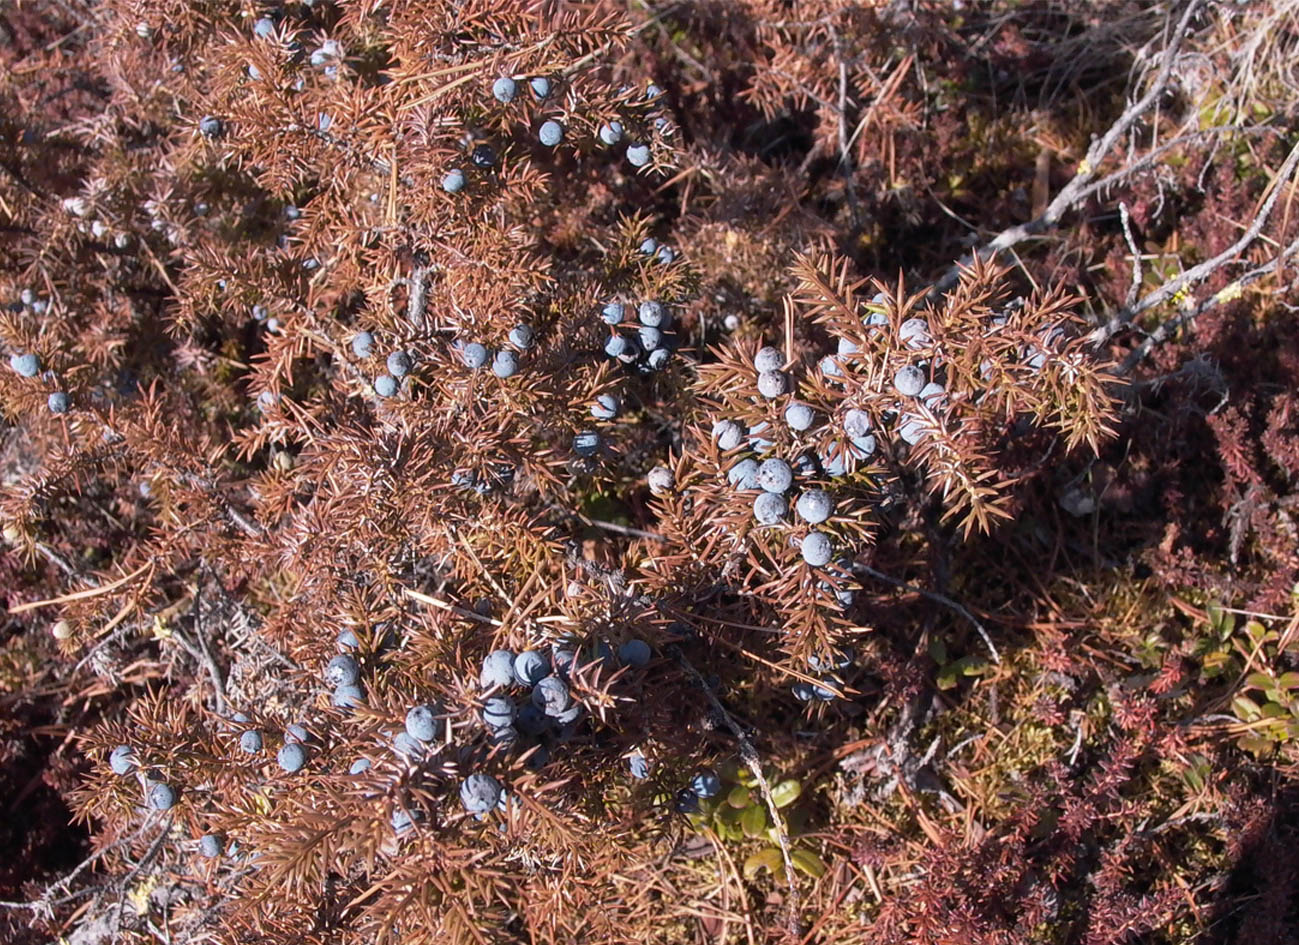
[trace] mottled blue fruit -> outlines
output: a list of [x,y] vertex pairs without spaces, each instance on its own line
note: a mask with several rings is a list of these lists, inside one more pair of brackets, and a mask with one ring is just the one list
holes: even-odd
[[642,325],[638,330],[638,337],[642,348],[646,351],[652,351],[660,347],[663,342],[663,337],[662,333],[658,328],[646,325]]
[[205,834],[200,841],[200,851],[203,856],[207,858],[215,858],[220,856],[222,851],[222,842],[220,836],[213,834]]
[[132,749],[125,745],[119,745],[113,749],[109,757],[110,768],[116,774],[120,776],[127,774],[136,767],[136,761]]
[[310,740],[310,734],[302,725],[294,723],[286,727],[285,737],[286,741],[295,741],[304,743]]
[[277,762],[280,768],[288,773],[296,773],[304,767],[306,762],[306,751],[300,743],[289,743],[282,746],[277,753]]
[[801,553],[806,563],[813,567],[822,567],[830,561],[833,554],[833,546],[829,536],[821,532],[812,531],[802,540]]
[[501,786],[493,776],[482,774],[472,774],[461,784],[460,795],[462,803],[466,810],[472,813],[486,813],[496,807],[501,797]]
[[791,487],[793,480],[792,470],[788,463],[778,458],[772,458],[763,461],[759,468],[758,475],[758,485],[767,492],[781,494],[785,492]]
[[331,704],[338,708],[355,708],[364,704],[365,700],[363,691],[360,686],[354,683],[345,683],[336,687],[331,696]]
[[765,346],[756,353],[753,360],[753,365],[758,372],[780,371],[784,363],[784,356],[777,348],[770,346]]
[[466,182],[465,175],[461,169],[456,168],[449,171],[442,179],[442,187],[446,193],[457,193],[463,190]]
[[604,347],[605,354],[612,358],[618,358],[627,352],[630,347],[630,342],[626,337],[619,335],[614,335],[608,339]]
[[832,356],[826,355],[819,363],[822,373],[828,377],[842,377],[842,372],[836,359]]
[[478,370],[486,363],[488,356],[488,350],[482,344],[474,342],[465,345],[461,353],[462,358],[466,366],[473,370]]
[[917,396],[926,384],[924,372],[919,368],[913,365],[908,365],[899,369],[895,374],[893,380],[893,385],[896,391],[903,396],[912,397]]
[[356,659],[349,655],[341,654],[332,658],[327,664],[324,675],[326,683],[335,687],[346,684],[354,684],[360,679],[360,666]]
[[529,83],[532,92],[536,98],[540,100],[549,97],[551,90],[551,81],[546,77],[539,76],[531,79]]
[[663,94],[663,90],[655,84],[651,83],[647,88],[646,93],[646,99],[651,100],[658,98]]
[[616,325],[622,322],[625,310],[623,304],[619,302],[610,302],[605,304],[601,311],[601,317],[607,324]]
[[256,730],[245,730],[240,737],[240,749],[245,753],[250,754],[254,754],[261,751],[263,747],[263,738],[260,732]]
[[590,413],[595,419],[610,420],[616,418],[620,405],[619,399],[615,395],[607,393],[598,394],[594,403],[590,409]]
[[598,134],[600,141],[608,146],[616,145],[621,139],[623,135],[623,127],[621,123],[617,121],[613,121],[601,125]]
[[928,323],[924,319],[918,318],[912,318],[904,321],[899,327],[899,339],[910,348],[915,349],[923,347],[931,342]]
[[643,240],[639,246],[640,253],[647,255],[653,254],[657,249],[659,244],[655,238],[648,237]]
[[577,658],[576,650],[569,647],[552,647],[551,661],[554,672],[562,678],[566,678],[570,672]]
[[621,644],[618,653],[619,659],[626,665],[637,668],[642,668],[649,664],[651,656],[651,649],[645,641],[638,639],[633,639]]
[[821,685],[816,685],[812,687],[813,695],[818,699],[825,701],[834,701],[837,697],[835,692]]
[[795,402],[788,405],[784,413],[785,422],[790,428],[800,432],[808,430],[813,424],[815,417],[814,411],[809,405],[799,402]]
[[548,120],[540,126],[538,133],[538,138],[541,143],[548,147],[555,147],[563,140],[563,127],[559,122],[552,120]]
[[481,715],[483,721],[490,729],[497,729],[512,725],[516,715],[516,708],[512,700],[496,695],[485,700]]
[[748,429],[750,444],[754,450],[760,453],[764,453],[770,450],[775,446],[775,442],[763,435],[770,429],[770,424],[766,421],[761,421]]
[[336,645],[342,648],[349,649],[354,649],[359,648],[360,642],[354,631],[349,628],[342,628],[336,637]]
[[[575,703],[565,710],[559,713],[553,717],[556,724],[563,726],[570,727],[581,718],[584,712],[584,707],[579,703]],[[571,735],[571,731],[560,733]]]
[[757,387],[760,394],[767,399],[773,399],[785,393],[787,385],[786,377],[782,371],[770,371],[759,374],[757,382]]
[[759,489],[758,478],[759,465],[756,460],[749,458],[741,460],[729,469],[727,475],[728,481],[734,488],[743,490]]
[[649,778],[649,766],[647,761],[643,755],[637,754],[628,757],[628,766],[631,776],[636,779],[642,780]]
[[503,750],[508,750],[512,748],[517,744],[519,737],[517,729],[513,725],[509,725],[491,730],[491,737],[492,745]]
[[571,701],[568,687],[558,676],[548,676],[536,682],[531,695],[532,703],[542,710],[547,716],[555,717],[568,709]]
[[711,798],[720,793],[722,785],[720,779],[716,773],[710,770],[705,770],[696,774],[691,783],[691,789],[699,798]]
[[267,17],[261,17],[255,23],[253,29],[254,34],[259,38],[266,39],[274,35],[275,29],[274,21]]
[[834,502],[830,494],[822,490],[809,490],[800,495],[796,504],[796,510],[801,519],[811,524],[818,524],[828,519],[833,512]]
[[811,684],[804,681],[797,681],[791,688],[792,693],[798,701],[806,702],[810,701],[814,696],[813,688]]
[[481,687],[485,689],[496,687],[507,687],[514,683],[513,671],[515,656],[511,651],[502,649],[493,651],[484,658],[481,668],[479,680]]
[[368,331],[361,331],[354,336],[352,340],[351,345],[354,355],[358,358],[367,358],[371,356],[375,340],[373,334]]
[[410,830],[414,824],[413,818],[410,812],[400,809],[394,809],[390,817],[390,822],[392,827],[397,834],[403,834]]
[[848,437],[857,438],[867,436],[872,426],[872,422],[869,414],[859,409],[853,408],[846,411],[843,420],[843,428]]
[[393,377],[387,374],[382,374],[377,377],[374,382],[374,389],[376,394],[382,398],[390,398],[394,396],[398,393],[399,387],[397,380]]
[[716,422],[713,426],[712,433],[719,448],[724,451],[735,449],[743,440],[745,432],[739,423],[731,420],[724,420]]
[[699,796],[692,790],[687,787],[678,791],[674,800],[674,809],[679,813],[687,814],[699,811]]
[[628,161],[635,167],[643,167],[649,164],[651,158],[650,149],[647,145],[641,144],[633,144],[628,146],[626,153]]
[[513,670],[515,681],[521,686],[532,686],[548,675],[550,670],[548,658],[542,652],[534,650],[526,650],[517,655],[514,661]]
[[510,330],[509,335],[509,340],[512,344],[521,349],[526,349],[530,348],[534,340],[534,332],[531,326],[524,324],[519,324]]
[[573,449],[579,456],[586,457],[594,456],[599,452],[601,444],[601,436],[595,431],[586,431],[576,435],[573,440]]
[[509,103],[514,99],[517,89],[517,83],[512,78],[506,77],[500,77],[495,80],[492,87],[492,94],[500,103]]
[[659,328],[665,327],[668,320],[667,314],[662,304],[654,300],[647,300],[640,303],[638,310],[638,318],[642,325]]
[[11,355],[10,364],[12,369],[21,376],[27,378],[33,377],[40,372],[40,362],[38,356],[31,353]]
[[874,454],[877,446],[876,439],[872,434],[860,437],[853,437],[850,441],[854,455],[859,459],[866,458]]
[[905,442],[911,445],[916,445],[929,436],[929,427],[924,421],[916,417],[907,416],[903,418],[898,430],[899,437]]
[[369,759],[363,758],[358,758],[349,766],[349,774],[354,776],[368,771],[371,767],[371,763]]
[[549,728],[551,723],[542,710],[534,704],[530,702],[525,704],[519,709],[515,723],[517,729],[526,735],[536,737]]
[[845,670],[852,665],[855,653],[849,648],[841,647],[834,650],[828,658],[821,658],[814,655],[808,657],[808,665],[816,671],[829,670]]
[[670,352],[665,348],[658,348],[648,353],[646,364],[649,369],[656,371],[664,370],[670,358]]
[[666,245],[660,246],[655,256],[656,261],[664,265],[672,264],[676,257],[675,251]]
[[860,348],[855,342],[848,338],[839,338],[837,345],[837,354],[841,357],[843,357],[860,352]]
[[170,785],[160,782],[155,782],[149,786],[147,797],[149,806],[156,810],[163,811],[169,810],[174,804],[176,800],[176,792]]
[[770,492],[762,492],[754,500],[754,516],[759,524],[768,526],[777,525],[785,516],[788,509],[788,503],[783,495]]
[[438,727],[438,721],[432,707],[425,705],[421,705],[410,708],[405,717],[405,725],[406,733],[411,737],[425,743],[434,741],[437,737]]
[[389,354],[386,360],[386,365],[388,373],[394,377],[400,379],[410,372],[412,365],[412,360],[410,356],[407,352],[398,350]]
[[416,762],[424,757],[424,749],[422,743],[403,730],[395,736],[392,743],[394,750],[411,762]]
[[518,371],[518,356],[514,351],[506,350],[498,350],[493,360],[492,371],[498,377],[504,379],[513,376]]
[[209,138],[214,138],[218,137],[223,133],[224,127],[221,119],[214,116],[204,116],[199,123],[199,129],[202,134]]
[[471,152],[470,158],[475,167],[486,169],[494,167],[498,159],[495,149],[490,145],[483,143],[475,146]]

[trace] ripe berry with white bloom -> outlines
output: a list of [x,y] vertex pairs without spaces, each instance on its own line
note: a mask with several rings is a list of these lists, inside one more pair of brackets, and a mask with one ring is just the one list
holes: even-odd
[[620,406],[619,398],[607,392],[597,395],[594,405],[589,409],[591,414],[595,419],[609,420],[616,417]]
[[328,684],[335,687],[346,684],[354,684],[360,679],[360,665],[351,655],[341,654],[332,658],[326,666],[325,679]]
[[608,146],[616,145],[621,139],[623,135],[623,127],[621,123],[617,121],[613,121],[601,125],[598,134],[600,141]]
[[275,27],[273,20],[267,17],[262,17],[255,22],[253,30],[254,34],[259,38],[265,39],[274,35]]
[[665,466],[656,466],[650,470],[647,476],[647,483],[652,493],[658,495],[671,491],[674,485],[674,476],[671,470]]
[[722,785],[720,779],[716,773],[710,770],[705,770],[696,774],[691,783],[691,789],[695,795],[701,798],[711,798],[720,793]]
[[277,753],[277,762],[280,768],[288,773],[296,773],[304,767],[306,762],[306,751],[300,743],[289,743],[282,746]]
[[550,95],[551,89],[551,83],[549,79],[545,77],[539,76],[531,79],[529,84],[532,92],[539,101],[546,98]]
[[904,321],[899,327],[899,339],[908,347],[914,349],[922,348],[931,343],[932,339],[929,330],[929,324],[922,318],[912,318]]
[[605,343],[604,350],[606,355],[613,358],[617,358],[622,356],[628,352],[630,345],[629,340],[623,336],[619,335],[614,335]]
[[784,518],[788,508],[787,500],[781,495],[770,492],[763,492],[756,497],[754,504],[754,515],[759,524],[766,525],[775,525]]
[[659,244],[655,238],[651,237],[646,237],[641,243],[639,247],[639,252],[646,255],[652,255],[657,249]]
[[513,702],[508,698],[496,695],[485,700],[481,715],[484,722],[490,729],[500,729],[511,725],[516,717],[516,708]]
[[460,797],[464,808],[471,813],[485,813],[495,808],[500,800],[502,792],[499,782],[493,776],[482,774],[472,774],[461,784]]
[[38,356],[31,353],[11,355],[10,362],[11,368],[22,377],[31,378],[38,374],[40,370],[40,362]]
[[368,331],[361,331],[354,336],[351,343],[352,350],[355,356],[362,359],[370,357],[373,352],[373,346],[375,342],[373,334]]
[[207,858],[215,858],[221,855],[222,849],[222,845],[220,837],[214,834],[207,834],[202,837],[200,841],[200,851],[203,856]]
[[530,325],[520,324],[510,330],[509,335],[509,340],[512,344],[521,349],[526,349],[530,348],[534,340],[534,332]]
[[111,753],[109,759],[110,768],[115,774],[122,776],[127,774],[136,767],[136,760],[131,747],[124,745],[118,745]]
[[199,130],[205,136],[213,139],[218,137],[223,133],[224,127],[221,119],[214,116],[204,116],[199,123]]
[[727,474],[728,481],[732,487],[741,490],[748,490],[760,488],[758,481],[759,464],[753,458],[745,458],[731,467]]
[[628,146],[626,153],[628,161],[635,167],[643,167],[649,164],[651,159],[650,150],[647,145],[639,144],[633,144]]
[[263,739],[261,733],[255,730],[245,730],[240,737],[240,748],[244,753],[251,754],[255,754],[263,749]]
[[638,335],[640,342],[642,348],[647,351],[652,351],[660,347],[663,342],[663,337],[662,333],[658,328],[646,325],[642,325],[638,331]]
[[493,361],[492,370],[495,375],[503,379],[513,376],[518,371],[518,358],[515,352],[507,350],[498,350]]
[[67,412],[70,408],[70,403],[68,395],[61,391],[51,392],[47,399],[47,406],[50,412],[56,414],[62,414]]
[[665,328],[669,319],[664,307],[659,301],[647,300],[640,303],[638,310],[638,318],[642,325],[659,328]]
[[163,811],[169,810],[174,804],[176,800],[176,792],[170,785],[160,782],[155,782],[149,787],[147,797],[149,806],[156,810]]
[[736,421],[724,420],[713,424],[713,436],[717,442],[719,448],[724,451],[734,449],[740,445],[744,436],[744,429]]
[[461,356],[466,366],[473,370],[478,370],[486,363],[488,356],[488,352],[485,346],[476,342],[472,342],[464,346]]
[[871,418],[866,412],[852,407],[844,414],[843,427],[848,436],[853,438],[867,436],[871,427]]
[[539,651],[533,650],[522,651],[515,659],[513,667],[514,680],[520,685],[527,686],[534,685],[549,674],[549,662],[545,655]]
[[773,399],[785,393],[786,389],[786,377],[781,371],[768,371],[760,374],[757,381],[757,387],[760,394],[769,399]]
[[512,78],[506,77],[500,77],[495,80],[492,87],[492,94],[500,103],[508,103],[512,101],[515,96],[517,89],[517,84]]
[[667,348],[661,347],[649,352],[646,361],[646,365],[650,370],[657,371],[663,370],[666,366],[670,358],[670,354]]
[[778,458],[766,459],[760,466],[758,473],[758,483],[761,488],[770,493],[784,493],[789,489],[793,481],[792,470],[787,462]]
[[538,138],[542,144],[548,147],[555,147],[563,140],[563,127],[559,122],[552,120],[548,120],[541,125],[538,134]]
[[573,443],[573,449],[579,456],[590,457],[599,452],[602,441],[600,435],[594,431],[584,431],[574,436]]
[[625,308],[621,302],[609,302],[601,309],[601,318],[608,324],[613,325],[617,325],[623,321]]
[[818,524],[828,519],[833,512],[834,504],[833,500],[829,494],[822,490],[809,490],[800,496],[796,504],[796,511],[803,520],[811,524]]
[[449,171],[442,179],[442,189],[448,193],[458,193],[464,188],[466,181],[463,170],[456,168]]
[[347,683],[337,686],[331,696],[331,704],[338,708],[354,708],[364,704],[364,693],[360,686],[354,683]]
[[387,371],[395,378],[400,379],[410,372],[412,365],[412,360],[409,354],[404,351],[394,351],[388,355],[386,362]]
[[823,567],[832,559],[833,547],[829,536],[821,532],[812,531],[803,540],[801,550],[802,556],[806,563],[814,567]]
[[548,716],[554,717],[562,713],[570,707],[570,694],[567,686],[562,680],[555,676],[547,676],[537,682],[532,691],[532,702]]
[[758,351],[754,357],[753,364],[756,370],[760,372],[768,372],[781,370],[785,360],[779,349],[771,346],[765,346]]
[[649,765],[643,755],[637,754],[628,758],[628,763],[629,771],[632,777],[639,780],[643,780],[649,778]]
[[794,402],[787,407],[784,413],[785,422],[790,428],[800,432],[805,431],[811,427],[815,418],[814,410],[808,405],[800,402]]
[[374,382],[374,389],[377,395],[382,398],[390,398],[394,396],[398,393],[399,387],[397,380],[388,374],[384,374],[377,377]]
[[898,393],[904,396],[913,397],[919,394],[926,384],[924,373],[920,368],[913,365],[908,365],[899,369],[895,374],[893,380],[893,386]]
[[431,742],[436,739],[438,730],[438,721],[432,707],[427,705],[421,705],[410,708],[407,713],[405,719],[405,726],[406,732],[410,737],[422,742]]

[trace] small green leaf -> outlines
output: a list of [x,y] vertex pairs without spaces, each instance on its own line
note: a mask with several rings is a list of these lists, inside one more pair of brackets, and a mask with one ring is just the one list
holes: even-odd
[[826,866],[819,856],[809,851],[802,849],[791,850],[790,858],[795,868],[814,878],[820,878],[826,871]]
[[801,784],[797,780],[787,779],[776,784],[771,791],[772,800],[777,808],[784,808],[793,803],[801,794]]
[[783,861],[780,850],[772,846],[748,857],[743,866],[743,873],[746,879],[754,879],[758,873],[764,869],[774,873],[781,868]]
[[729,793],[727,797],[727,804],[734,808],[745,808],[750,802],[751,797],[748,789],[742,785],[736,785]]
[[715,818],[720,824],[728,826],[739,825],[742,811],[727,804],[718,809]]
[[1290,671],[1282,674],[1277,680],[1277,685],[1284,690],[1290,690],[1299,689],[1299,672]]
[[749,837],[755,838],[763,836],[767,826],[767,813],[764,807],[757,805],[752,805],[744,810],[741,817],[741,825],[745,834]]
[[1260,710],[1258,705],[1251,699],[1243,695],[1238,695],[1232,699],[1232,707],[1237,717],[1246,722],[1251,722],[1260,718]]

